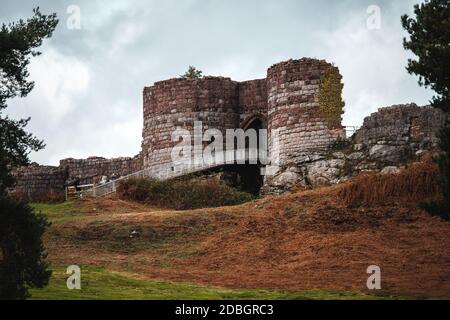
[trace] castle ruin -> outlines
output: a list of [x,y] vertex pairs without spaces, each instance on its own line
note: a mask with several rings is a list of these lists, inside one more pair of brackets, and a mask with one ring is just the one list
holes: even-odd
[[[70,159],[61,160],[59,167],[40,166],[36,165],[16,169],[14,174],[18,182],[14,191],[32,199],[39,199],[46,193],[61,193],[67,181],[77,177],[83,184],[98,183],[103,175],[112,178],[123,176],[144,169],[149,169],[157,176],[184,169],[173,166],[171,152],[177,142],[172,139],[172,132],[178,127],[192,131],[196,121],[202,121],[203,130],[214,128],[225,134],[226,129],[268,129],[267,150],[270,162],[277,158],[276,171],[261,179],[261,164],[243,167],[238,171],[249,184],[268,193],[279,193],[301,186],[337,183],[348,178],[349,173],[343,170],[350,165],[353,169],[351,174],[364,170],[381,170],[385,166],[399,165],[421,150],[434,148],[437,144],[436,133],[445,121],[444,113],[432,108],[421,108],[414,105],[397,106],[386,108],[366,119],[364,125],[353,137],[353,145],[347,154],[330,150],[330,146],[337,140],[345,138],[345,129],[341,124],[342,107],[341,93],[342,89],[341,76],[337,67],[323,60],[304,58],[299,60],[290,60],[273,65],[267,70],[267,78],[240,82],[221,77],[205,77],[198,79],[177,78],[158,82],[143,89],[143,110],[142,151],[133,158],[106,159],[94,157],[82,160]],[[273,141],[273,131],[278,131],[277,141]]]

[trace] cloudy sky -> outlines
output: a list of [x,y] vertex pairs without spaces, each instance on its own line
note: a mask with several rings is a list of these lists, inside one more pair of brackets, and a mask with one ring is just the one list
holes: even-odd
[[[39,6],[44,13],[56,12],[61,21],[53,37],[45,42],[41,49],[43,55],[34,59],[30,66],[31,78],[37,83],[34,90],[26,99],[16,99],[9,102],[8,114],[13,117],[33,117],[28,129],[46,142],[47,148],[31,155],[32,160],[44,164],[58,164],[59,160],[66,157],[82,158],[95,155],[104,157],[133,156],[140,151],[142,120],[142,89],[156,81],[178,76],[192,64],[208,75],[223,75],[238,81],[265,77],[267,68],[274,63],[292,58],[310,57],[324,59],[337,65],[344,77],[344,98],[346,102],[345,125],[360,125],[365,117],[383,106],[411,102],[422,105],[428,103],[433,93],[417,86],[417,79],[406,72],[405,67],[409,54],[402,48],[402,39],[405,35],[400,23],[400,16],[405,13],[411,14],[415,3],[421,0],[343,0],[339,1],[321,0],[226,0],[69,0],[0,0],[0,22],[9,22],[30,16],[33,7]],[[379,29],[368,28],[367,22],[373,22],[373,11],[367,9],[374,4],[381,9],[381,24]],[[81,29],[68,28],[73,20],[71,5],[77,5],[81,13]]]

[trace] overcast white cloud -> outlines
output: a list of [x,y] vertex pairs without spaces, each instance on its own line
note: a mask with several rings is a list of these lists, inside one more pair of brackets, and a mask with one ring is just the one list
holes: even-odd
[[[409,54],[403,50],[402,39],[405,35],[400,24],[400,15],[412,12],[413,5],[420,0],[372,0],[312,1],[292,0],[286,1],[158,0],[110,1],[2,0],[0,4],[0,21],[7,22],[30,16],[32,7],[40,6],[43,12],[57,12],[61,21],[53,37],[42,46],[43,55],[34,59],[30,66],[31,78],[36,81],[36,88],[26,99],[17,99],[10,102],[8,112],[13,117],[33,117],[28,129],[46,141],[47,149],[31,155],[33,160],[43,164],[57,164],[63,157],[85,157],[95,155],[110,157],[135,155],[140,151],[142,120],[142,89],[153,82],[179,75],[190,65],[195,65],[207,74],[229,76],[236,80],[245,80],[265,77],[266,70],[271,64],[290,58],[313,57],[326,59],[339,67],[344,78],[344,97],[347,103],[344,121],[345,125],[360,125],[364,117],[383,106],[408,102],[427,104],[432,93],[417,86],[417,79],[407,74],[405,67]],[[381,10],[381,30],[368,30],[366,25],[368,5],[378,5]],[[81,10],[81,30],[69,30],[66,26],[68,5],[78,5]]]
[[89,67],[76,59],[76,57],[64,56],[53,48],[44,48],[45,53],[31,65],[29,70],[32,78],[35,82],[35,88],[30,98],[23,101],[18,101],[18,103],[28,103],[32,109],[35,103],[45,104],[45,118],[40,120],[47,121],[46,125],[58,125],[64,116],[76,107],[74,101],[76,96],[84,94],[89,88],[90,72]]

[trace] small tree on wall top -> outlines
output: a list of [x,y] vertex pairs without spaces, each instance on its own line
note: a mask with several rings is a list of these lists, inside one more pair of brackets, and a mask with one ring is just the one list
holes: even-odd
[[194,79],[198,79],[203,77],[203,73],[202,71],[197,69],[193,66],[189,66],[188,70],[186,71],[184,75],[181,76],[181,78]]

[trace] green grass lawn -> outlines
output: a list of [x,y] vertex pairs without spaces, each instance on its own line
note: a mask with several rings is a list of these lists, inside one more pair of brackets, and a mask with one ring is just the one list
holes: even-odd
[[67,202],[53,204],[43,203],[31,203],[30,206],[36,211],[34,212],[39,212],[45,214],[48,218],[50,222],[54,222],[65,221],[74,219],[79,218],[84,218],[79,209],[73,201],[65,201]]
[[30,205],[36,212],[40,212],[46,215],[50,222],[54,223],[75,221],[78,220],[89,220],[102,219],[102,215],[106,215],[109,216],[115,214],[139,212],[150,212],[159,211],[162,209],[135,203],[116,203],[112,200],[106,207],[100,202],[96,202],[92,199],[86,199],[84,200],[71,200],[60,203],[30,203]]
[[287,292],[268,290],[233,290],[208,287],[184,283],[175,283],[156,281],[141,280],[130,274],[125,273],[111,272],[101,268],[89,266],[81,266],[81,290],[68,290],[65,282],[69,276],[65,272],[65,268],[59,267],[53,268],[53,274],[49,285],[43,289],[31,289],[32,299],[68,300],[167,300],[188,299],[192,300],[255,299],[269,300],[276,299],[286,300],[337,299],[341,300],[354,299],[391,299],[395,297],[369,295],[362,293],[343,293],[315,290],[300,292]]
[[67,201],[65,202],[53,204],[45,203],[31,203],[30,206],[34,208],[36,211],[41,212],[45,214],[58,213],[62,214],[67,213],[75,213],[74,206],[74,202],[72,201]]

